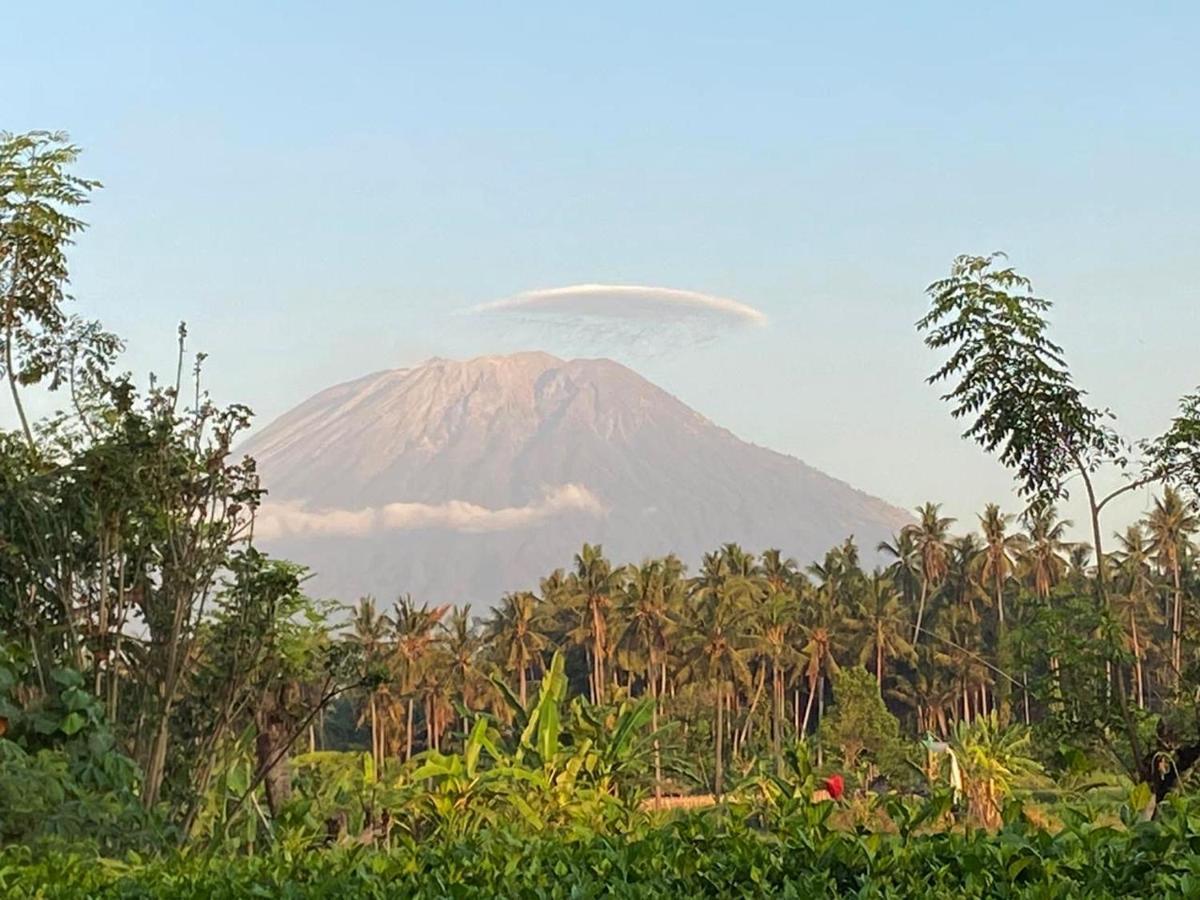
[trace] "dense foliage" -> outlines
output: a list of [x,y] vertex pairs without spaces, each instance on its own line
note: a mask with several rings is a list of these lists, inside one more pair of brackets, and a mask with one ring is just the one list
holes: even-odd
[[819,817],[796,816],[773,821],[768,832],[740,816],[692,815],[618,835],[532,835],[507,826],[445,841],[406,841],[386,852],[359,847],[313,852],[278,850],[268,854],[220,859],[179,855],[98,865],[94,860],[63,853],[40,855],[21,848],[0,853],[0,887],[11,897],[114,898],[368,897],[373,898],[479,896],[547,897],[746,896],[812,897],[817,896],[905,897],[910,896],[1035,897],[1195,896],[1200,886],[1200,822],[1185,809],[1168,808],[1157,822],[1093,824],[1072,813],[1055,834],[1027,823],[1017,815],[997,833],[976,831],[913,835],[837,830]]

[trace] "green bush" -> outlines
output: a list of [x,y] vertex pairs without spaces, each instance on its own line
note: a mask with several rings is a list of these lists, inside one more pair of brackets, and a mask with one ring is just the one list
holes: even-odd
[[464,838],[404,842],[387,852],[361,847],[277,851],[266,855],[210,859],[201,854],[107,861],[81,854],[40,854],[21,847],[0,852],[0,893],[10,897],[82,898],[401,897],[639,897],[693,895],[718,896],[1019,897],[1196,896],[1200,891],[1200,818],[1182,806],[1167,806],[1158,821],[1098,825],[1063,809],[1064,826],[1057,834],[1031,826],[1015,813],[998,833],[928,829],[945,806],[911,807],[893,803],[894,834],[836,830],[825,823],[829,805],[817,806],[761,831],[748,816],[717,813],[679,817],[621,836],[528,831],[509,826],[490,828]]
[[[10,647],[0,647],[0,715],[6,727],[0,740],[0,844],[54,841],[90,842],[103,853],[154,843],[160,832],[138,802],[139,771],[135,763],[119,751],[97,700],[84,689],[80,673],[63,669],[51,671],[45,690],[30,691],[21,684],[29,678],[22,655]],[[33,697],[18,703],[21,691]]]

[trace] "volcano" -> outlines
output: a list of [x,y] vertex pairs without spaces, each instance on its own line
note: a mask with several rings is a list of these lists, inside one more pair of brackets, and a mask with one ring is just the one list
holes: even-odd
[[349,602],[369,593],[386,602],[403,592],[428,602],[491,605],[507,590],[536,589],[539,578],[570,563],[583,542],[601,543],[613,562],[632,562],[673,551],[693,567],[704,553],[730,541],[756,552],[775,546],[804,564],[821,557],[827,549],[852,534],[869,560],[876,545],[910,520],[906,513],[788,456],[741,440],[628,368],[605,358],[564,360],[545,353],[528,352],[460,361],[433,359],[411,368],[382,371],[322,391],[262,429],[240,449],[256,459],[269,494],[257,523],[258,543],[268,551],[306,564],[314,573],[311,592]]

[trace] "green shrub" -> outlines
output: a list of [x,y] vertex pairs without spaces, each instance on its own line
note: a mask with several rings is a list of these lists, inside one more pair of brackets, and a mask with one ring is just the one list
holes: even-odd
[[761,831],[748,816],[718,813],[684,816],[621,836],[548,831],[534,833],[508,824],[460,838],[404,842],[387,852],[360,846],[300,851],[279,849],[271,854],[210,859],[201,854],[110,861],[64,852],[41,854],[20,847],[0,852],[0,893],[12,897],[80,898],[401,897],[572,897],[733,896],[1047,897],[1196,896],[1200,889],[1200,818],[1183,806],[1167,804],[1159,821],[1096,825],[1069,809],[1062,810],[1063,828],[1055,834],[1031,826],[1014,811],[999,833],[927,829],[946,807],[891,804],[895,834],[835,830],[819,815],[798,814]]

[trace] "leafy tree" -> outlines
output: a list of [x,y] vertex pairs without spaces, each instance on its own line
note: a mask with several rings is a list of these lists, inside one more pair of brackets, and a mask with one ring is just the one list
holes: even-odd
[[820,739],[823,744],[838,748],[844,766],[849,770],[856,770],[861,756],[866,755],[871,764],[894,772],[903,759],[903,748],[899,733],[899,723],[883,702],[877,681],[862,666],[845,668],[835,676],[833,683],[834,702],[829,714],[820,724]]
[[[0,131],[0,327],[3,331],[3,357],[0,361],[26,442],[35,448],[35,438],[20,396],[20,387],[36,384],[60,372],[60,338],[67,329],[68,319],[64,306],[69,279],[66,252],[74,236],[84,228],[84,223],[70,213],[84,204],[99,182],[74,175],[71,170],[81,151],[61,132],[36,131],[17,135]],[[99,349],[112,338],[97,331],[93,333],[102,340]]]

